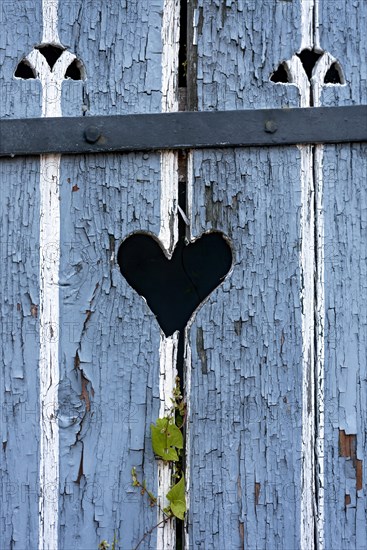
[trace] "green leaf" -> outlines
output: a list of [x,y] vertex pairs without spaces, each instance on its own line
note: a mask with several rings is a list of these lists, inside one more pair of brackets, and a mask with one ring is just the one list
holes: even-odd
[[178,483],[174,485],[171,489],[167,494],[167,498],[170,502],[170,507],[173,514],[178,518],[182,520],[184,519],[184,515],[186,511],[185,486],[184,474]]
[[175,424],[173,419],[167,418],[159,418],[156,423],[156,425],[152,424],[151,425],[152,444],[154,453],[161,457],[167,461],[178,461],[178,457],[176,449],[183,449],[183,437],[181,432]]
[[183,416],[177,413],[176,416],[176,424],[179,429],[183,426]]

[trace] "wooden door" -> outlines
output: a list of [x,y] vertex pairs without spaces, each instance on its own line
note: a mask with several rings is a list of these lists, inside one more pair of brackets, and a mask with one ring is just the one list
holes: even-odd
[[[2,514],[0,547],[6,549],[97,549],[105,541],[120,548],[274,549],[361,549],[366,547],[366,342],[367,338],[366,241],[366,144],[193,150],[183,154],[171,152],[2,158],[0,215],[2,367]],[[1,4],[0,68],[0,118],[109,115],[187,110],[229,110],[366,104],[366,5],[364,1],[270,0],[259,1],[99,0],[20,0]],[[220,232],[229,244],[233,259],[230,272],[195,311],[184,331],[165,334],[148,305],[121,274],[118,258],[121,244],[136,231],[157,238],[170,258],[181,238],[197,242],[204,233]],[[187,406],[184,463],[187,511],[183,528],[177,520],[163,521],[167,492],[173,483],[172,464],[157,460],[152,450],[150,425],[169,410],[178,369]],[[132,470],[157,498],[156,505],[132,483]]]
[[[229,235],[236,258],[231,276],[195,317],[189,336],[191,357],[188,363],[190,420],[188,450],[190,467],[188,537],[192,547],[210,548],[362,548],[366,546],[365,440],[366,398],[366,301],[365,297],[366,243],[366,144],[193,151],[190,166],[192,236],[214,227]],[[366,39],[362,29],[366,22],[366,5],[362,2],[198,2],[190,3],[193,26],[189,42],[189,108],[203,110],[364,104],[366,100],[365,71]]]

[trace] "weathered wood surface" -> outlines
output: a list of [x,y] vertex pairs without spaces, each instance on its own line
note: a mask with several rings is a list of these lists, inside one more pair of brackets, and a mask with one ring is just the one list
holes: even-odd
[[192,218],[194,236],[212,228],[225,232],[231,240],[235,259],[232,273],[224,284],[203,305],[190,329],[191,359],[190,419],[189,440],[190,458],[189,515],[189,536],[191,544],[200,548],[275,548],[278,540],[288,541],[289,547],[297,547],[299,541],[302,409],[301,405],[302,353],[299,247],[301,193],[297,168],[300,159],[296,151],[272,152],[265,150],[253,152],[240,150],[230,153],[217,152],[195,153],[193,172],[193,189]]
[[[366,145],[317,147],[298,147],[197,151],[189,157],[188,184],[191,239],[209,230],[222,230],[232,242],[234,269],[200,308],[187,330],[186,386],[189,409],[186,458],[188,489],[187,547],[233,549],[313,548],[362,549],[366,544],[366,300]],[[155,462],[150,445],[150,424],[164,408],[174,373],[175,338],[164,339],[151,311],[120,275],[116,259],[119,242],[135,229],[159,235],[170,251],[177,238],[177,159],[174,154],[130,154],[62,157],[59,178],[61,240],[40,251],[40,164],[38,159],[3,160],[0,164],[1,321],[2,339],[2,502],[0,548],[39,549],[40,382],[38,348],[50,335],[40,324],[40,252],[60,259],[59,287],[60,315],[55,321],[59,348],[57,399],[48,409],[50,423],[55,413],[59,432],[59,484],[45,493],[50,514],[57,498],[57,546],[61,549],[95,549],[103,538],[111,542],[115,532],[121,548],[130,550],[157,521],[157,514],[131,486],[132,465],[154,493],[161,494],[170,474]],[[347,85],[323,87],[313,81],[314,100],[324,106],[366,103],[366,4],[362,0],[314,2],[309,0],[249,2],[195,0],[189,4],[188,108],[202,110],[308,106],[310,89],[296,60],[293,64],[296,85],[273,84],[268,77],[280,64],[305,47],[321,47],[339,60]],[[76,0],[59,4],[57,30],[62,44],[84,62],[87,80],[62,82],[62,116],[125,114],[177,109],[174,71],[177,66],[177,1],[104,2]],[[40,117],[43,108],[40,80],[13,79],[16,63],[45,38],[45,0],[24,0],[0,5],[0,117]],[[167,550],[175,545],[172,525],[163,535],[154,531],[140,547]],[[53,177],[53,163],[44,173],[43,178]]]
[[[121,548],[133,548],[145,532],[157,523],[157,512],[131,485],[131,467],[136,466],[139,479],[145,478],[151,492],[158,494],[157,466],[150,445],[150,423],[157,418],[162,401],[162,389],[159,385],[162,337],[155,319],[143,299],[130,288],[120,274],[116,259],[119,243],[133,230],[145,230],[161,236],[168,249],[174,242],[174,220],[175,176],[170,184],[173,198],[162,196],[176,161],[168,155],[132,153],[128,155],[62,157],[59,179],[61,230],[60,243],[49,243],[52,255],[60,255],[59,291],[60,317],[54,320],[59,344],[59,380],[55,380],[58,401],[50,404],[51,413],[56,414],[59,433],[59,489],[52,486],[47,506],[56,510],[58,548],[96,548],[103,539],[112,540],[115,533]],[[0,548],[49,548],[50,540],[39,541],[39,447],[40,441],[38,351],[40,337],[37,316],[39,280],[39,161],[30,159],[2,161],[1,233],[3,270],[2,327],[5,339],[3,362],[5,367],[4,386],[5,421],[2,426],[4,484]],[[171,21],[163,1],[151,1],[104,3],[78,1],[59,3],[56,23],[44,20],[44,25],[55,24],[62,45],[82,60],[86,73],[86,82],[65,81],[62,85],[62,116],[156,112],[169,110],[175,75],[162,76],[164,44],[171,40],[174,53],[176,37],[167,35]],[[16,64],[42,41],[42,16],[53,13],[51,3],[21,2],[17,11],[9,4],[1,7],[5,32],[1,36],[4,60],[1,73],[2,92],[1,117],[40,116],[41,89],[39,80],[13,80]],[[153,531],[141,547],[157,547],[157,531]],[[22,23],[19,41],[13,41],[20,19]],[[165,60],[166,73],[172,66]]]
[[61,197],[65,211],[62,235],[61,293],[62,297],[61,316],[62,320],[60,406],[65,409],[65,425],[60,431],[60,487],[61,493],[60,546],[64,548],[74,547],[93,548],[99,540],[112,538],[115,531],[124,548],[131,548],[155,521],[155,514],[131,484],[131,467],[136,466],[140,477],[150,480],[151,490],[156,493],[156,469],[150,443],[150,422],[158,416],[159,398],[159,328],[146,304],[123,280],[116,264],[117,247],[122,238],[132,231],[144,229],[159,233],[159,191],[160,165],[157,156],[142,157],[133,154],[128,157],[88,157],[82,162],[64,158],[61,173],[62,186]]
[[[41,337],[48,337],[40,331],[38,320],[39,286],[39,177],[40,163],[38,158],[6,160],[0,163],[0,216],[1,274],[0,292],[1,360],[0,391],[2,448],[0,466],[1,488],[1,501],[0,548],[37,548],[38,532],[38,506],[39,428],[38,353]],[[0,117],[41,116],[40,83],[32,80],[22,82],[12,79],[17,61],[30,49],[30,41],[39,41],[41,32],[37,24],[37,10],[16,10],[7,2],[1,4],[0,11],[1,32],[0,37]]]
[[37,215],[39,204],[39,161],[35,159],[20,160],[14,161],[5,161],[0,164],[1,197],[0,206],[1,278],[0,298],[1,302],[1,430],[2,444],[0,473],[2,489],[1,504],[1,525],[0,548],[36,548],[38,521],[38,488],[39,442],[38,353],[40,338],[48,335],[42,335],[37,321],[39,286],[38,268],[39,262],[39,220]]
[[[325,432],[324,455],[324,486],[325,548],[361,549],[367,547],[367,498],[366,491],[367,469],[367,398],[366,376],[367,360],[367,288],[366,284],[367,264],[367,145],[324,146],[320,174],[318,224],[324,243],[323,325],[324,365]],[[322,92],[320,104],[324,106],[360,104],[367,104],[367,69],[365,61],[367,57],[367,6],[365,1],[352,2],[320,3],[320,44],[340,62],[345,76],[346,86],[325,86]]]
[[[363,548],[366,540],[365,467],[365,428],[366,308],[364,274],[366,270],[365,194],[362,184],[366,176],[365,147],[326,147],[323,160],[320,147],[313,154],[311,148],[247,151],[249,150],[194,152],[191,172],[193,237],[212,228],[223,230],[233,242],[236,259],[232,274],[200,310],[190,329],[191,362],[189,366],[190,420],[188,447],[190,469],[188,539],[196,547],[247,548],[312,548],[316,541],[320,548]],[[191,12],[194,23],[190,45],[189,105],[200,110],[309,105],[309,89],[299,60],[293,60],[295,86],[271,84],[269,76],[279,63],[305,48],[321,48],[334,56],[345,70],[346,86],[322,86],[320,70],[311,86],[319,105],[366,104],[365,69],[360,67],[360,59],[365,59],[365,4],[334,2],[266,2],[262,3],[196,1]],[[321,222],[324,228],[325,242],[318,234]],[[319,312],[325,300],[325,322]],[[335,338],[336,328],[342,332]]]
[[[274,149],[194,152],[191,184],[192,236],[216,228],[227,234],[232,243],[235,259],[232,273],[199,311],[190,329],[191,346],[189,456],[190,472],[188,525],[190,546],[197,548],[300,548],[302,432],[302,371],[305,367],[302,356],[302,289],[300,256],[301,216],[301,153],[294,147]],[[190,75],[190,98],[197,96],[198,110],[299,106],[297,87],[273,85],[268,78],[281,61],[292,56],[300,41],[300,3],[203,2],[199,1],[194,14],[196,26],[192,39],[197,42],[197,73]]]
[[[161,160],[159,154],[132,154],[128,155],[93,155],[82,158],[63,158],[61,169],[61,198],[63,217],[61,240],[61,266],[60,279],[62,332],[61,349],[61,396],[69,419],[79,411],[78,420],[74,423],[69,421],[60,432],[60,548],[95,548],[102,539],[112,540],[114,532],[122,548],[133,548],[148,529],[157,523],[157,513],[131,484],[131,468],[135,466],[140,479],[146,479],[151,491],[157,495],[157,468],[150,444],[150,425],[159,415],[160,329],[144,300],[135,293],[121,276],[116,260],[118,247],[124,237],[136,230],[144,230],[159,235],[161,223]],[[59,9],[61,41],[82,59],[87,73],[85,100],[86,115],[158,112],[162,110],[162,0],[98,4],[75,2]],[[143,547],[156,547],[157,530],[145,540]],[[82,96],[73,99],[74,113],[82,110]],[[70,100],[64,96],[64,103],[70,113]],[[70,409],[70,394],[75,405]]]

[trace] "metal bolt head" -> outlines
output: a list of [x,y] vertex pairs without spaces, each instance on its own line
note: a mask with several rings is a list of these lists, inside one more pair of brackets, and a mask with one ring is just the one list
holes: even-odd
[[274,133],[276,132],[278,128],[276,123],[274,121],[270,120],[269,120],[265,122],[265,132],[270,133]]
[[101,133],[99,129],[95,126],[91,126],[87,127],[84,133],[85,140],[89,143],[96,143],[101,136]]

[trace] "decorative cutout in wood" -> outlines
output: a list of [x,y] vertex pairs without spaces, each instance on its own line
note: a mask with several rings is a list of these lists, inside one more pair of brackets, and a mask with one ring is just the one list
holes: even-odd
[[222,283],[232,264],[232,253],[230,245],[223,234],[219,232],[211,232],[203,235],[192,243],[186,244],[183,240],[179,241],[170,260],[166,255],[159,241],[152,236],[144,233],[136,233],[125,239],[119,248],[118,261],[122,274],[133,289],[145,298],[150,308],[156,316],[158,322],[166,336],[171,336],[176,330],[183,330],[193,313],[211,292]]
[[35,79],[45,75],[46,71],[44,65],[40,59],[39,54],[46,60],[48,66],[47,70],[51,73],[55,73],[55,66],[60,58],[58,71],[65,69],[64,74],[57,75],[62,78],[69,78],[75,80],[85,80],[85,70],[82,62],[64,48],[58,45],[46,44],[42,44],[33,49],[32,52],[20,61],[17,66],[14,75],[15,77],[25,79]]
[[295,55],[297,55],[301,61],[305,72],[309,80],[311,80],[314,68],[316,64],[320,58],[323,54],[309,49],[305,49]]
[[320,63],[324,64],[326,71],[323,81],[326,84],[344,84],[345,81],[341,67],[338,61],[331,55],[327,52],[312,50],[307,48],[297,53],[291,59],[282,61],[276,70],[270,75],[270,80],[275,83],[295,83],[297,80],[296,76],[297,68],[297,63],[295,58],[299,59],[301,63],[308,80],[311,81],[311,79],[315,74]]
[[344,83],[344,78],[341,69],[340,65],[336,62],[334,62],[330,67],[327,72],[324,79],[324,83],[327,84],[340,84]]

